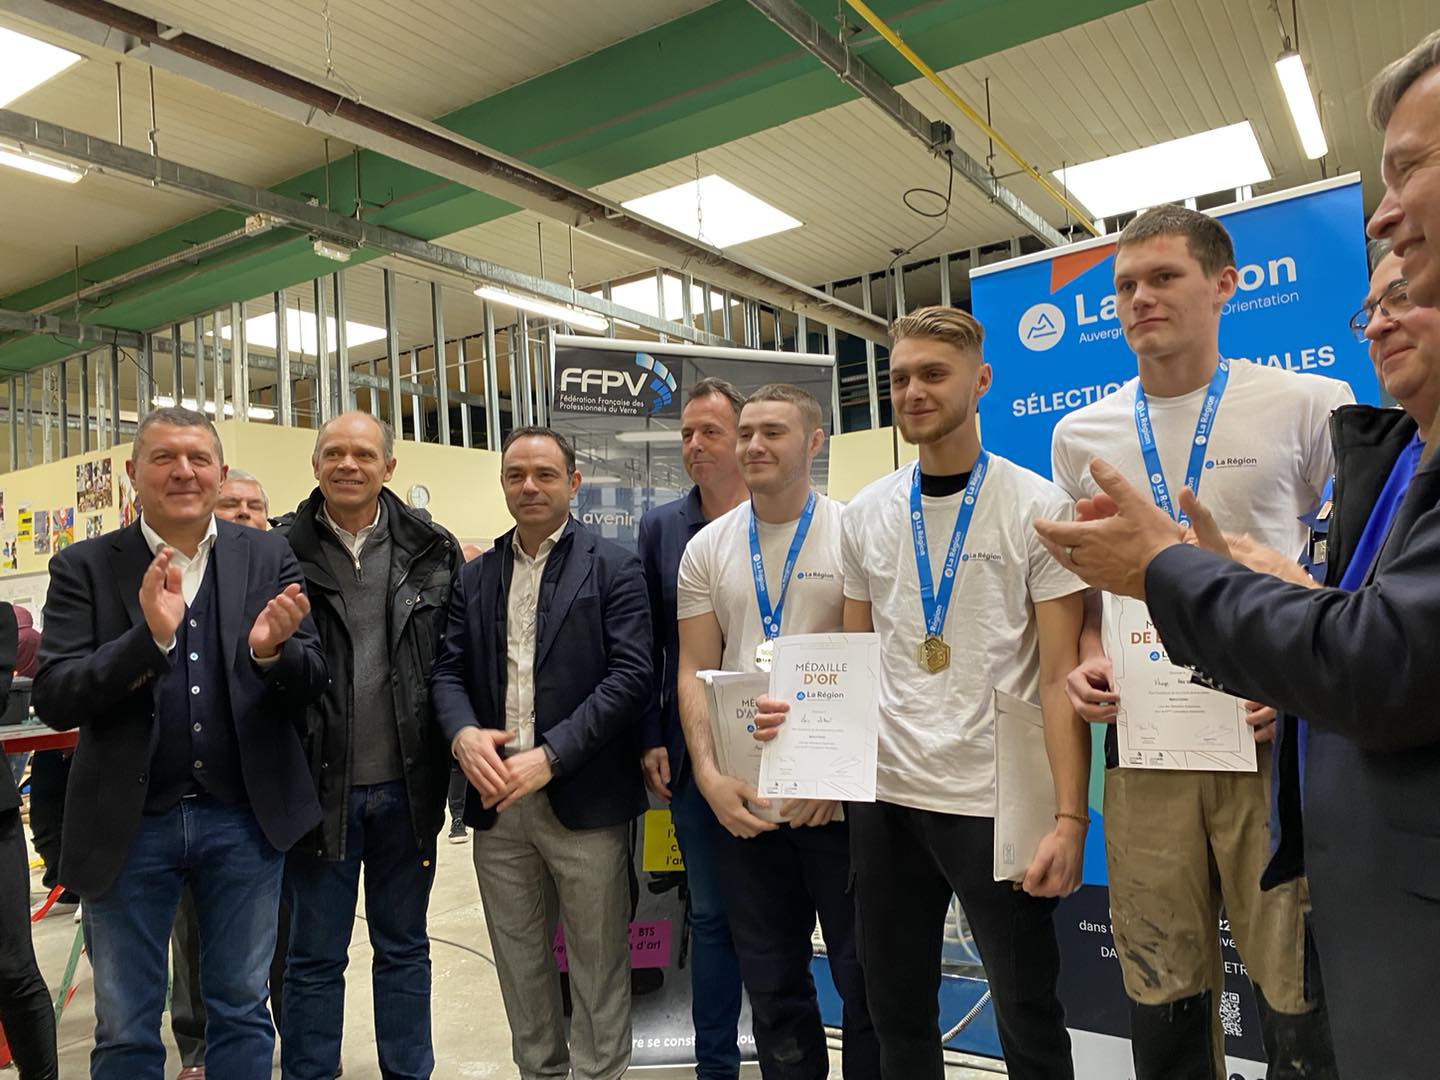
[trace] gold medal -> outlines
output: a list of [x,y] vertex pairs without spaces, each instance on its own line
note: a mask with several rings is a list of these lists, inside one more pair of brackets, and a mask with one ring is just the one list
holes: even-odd
[[755,664],[763,673],[771,671],[775,647],[773,639],[766,639],[757,646],[755,653]]
[[926,636],[919,646],[918,655],[919,666],[925,671],[931,674],[935,674],[947,668],[950,663],[951,648],[937,635]]

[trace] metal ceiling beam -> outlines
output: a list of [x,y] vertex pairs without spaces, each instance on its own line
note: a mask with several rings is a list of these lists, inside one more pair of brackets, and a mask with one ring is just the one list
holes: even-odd
[[121,274],[89,285],[71,294],[34,309],[38,313],[62,312],[67,308],[111,293],[123,287],[137,284],[169,272],[177,267],[198,265],[201,260],[224,251],[246,241],[264,229],[243,228],[233,230],[211,240],[197,244],[186,250],[159,259]]
[[248,56],[105,0],[27,0],[4,4],[52,27],[112,49],[125,46],[126,55],[182,76],[284,118],[585,231],[596,239],[837,327],[870,341],[886,341],[884,321],[797,281],[745,261],[625,210],[618,204],[432,123],[378,108],[266,59]]
[[325,238],[384,253],[461,278],[472,284],[487,282],[701,344],[733,345],[728,339],[619,305],[578,290],[400,233],[260,188],[178,164],[159,157],[8,110],[0,109],[0,136],[90,167],[221,202],[263,216],[251,226],[257,233],[273,226],[272,219]]
[[955,143],[950,125],[927,117],[863,59],[853,53],[842,38],[826,29],[794,0],[747,0],[750,4],[811,54],[937,156],[946,158],[954,172],[1011,216],[1027,230],[1049,246],[1059,246],[1067,241],[1048,221],[993,176],[987,168]]
[[144,345],[144,337],[141,333],[76,322],[48,314],[0,309],[0,330],[17,331],[24,333],[49,335],[71,342],[83,344],[110,345],[138,349]]

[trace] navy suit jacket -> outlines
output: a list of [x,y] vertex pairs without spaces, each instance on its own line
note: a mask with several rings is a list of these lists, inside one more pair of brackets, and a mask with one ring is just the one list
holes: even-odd
[[696,486],[685,496],[649,510],[640,520],[637,544],[649,594],[654,643],[653,657],[656,676],[651,702],[641,722],[641,749],[667,748],[672,792],[680,780],[683,767],[687,764],[687,750],[679,717],[676,685],[678,664],[677,577],[683,552],[689,541],[707,524],[701,504],[700,489]]
[[[627,823],[647,806],[639,760],[638,721],[650,700],[653,674],[648,599],[639,561],[624,549],[591,533],[571,518],[547,561],[539,590],[534,674],[536,743],[550,746],[558,757],[560,772],[544,789],[558,820],[571,830]],[[431,698],[435,716],[449,742],[465,726],[505,729],[508,592],[514,564],[511,529],[488,552],[463,567],[452,589],[445,639],[431,676]],[[482,807],[478,790],[468,789],[464,822],[482,830],[494,824],[496,812]]]
[[[156,688],[171,662],[157,647],[139,605],[139,588],[152,557],[138,522],[126,528],[64,549],[52,558],[44,628],[31,700],[38,716],[53,729],[81,729],[66,796],[60,876],[64,884],[85,898],[101,895],[121,870],[140,822],[159,726],[156,717]],[[317,824],[321,813],[299,736],[307,705],[324,690],[328,675],[318,637],[308,616],[283,647],[277,662],[262,668],[251,659],[247,640],[255,619],[269,601],[292,582],[303,586],[303,577],[288,544],[279,536],[218,520],[214,550],[221,638],[230,652],[226,678],[248,799],[268,840],[282,852]]]
[[[1145,576],[1148,607],[1174,661],[1198,668],[1231,690],[1306,719],[1310,726],[1303,818],[1304,854],[1334,1043],[1341,1072],[1386,1080],[1433,1075],[1440,1052],[1440,1028],[1433,1024],[1433,977],[1440,964],[1440,653],[1440,455],[1433,455],[1417,470],[1367,582],[1354,592],[1289,585],[1190,546],[1174,546],[1155,558]],[[1297,803],[1289,737],[1278,748],[1281,810]],[[1272,868],[1271,880],[1297,868],[1291,820],[1281,838],[1288,849]],[[1347,491],[1337,480],[1335,517],[1346,516],[1345,498],[1374,500],[1379,488]],[[1339,566],[1352,553],[1356,530],[1329,551]],[[1344,477],[1346,450],[1337,437],[1337,462]]]

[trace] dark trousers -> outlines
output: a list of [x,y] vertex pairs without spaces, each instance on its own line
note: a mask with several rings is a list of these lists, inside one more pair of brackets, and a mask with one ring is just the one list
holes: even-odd
[[463,817],[468,780],[460,769],[458,763],[454,763],[451,770],[447,795],[447,802],[450,817],[452,821],[461,821]]
[[331,861],[293,850],[287,860],[285,887],[291,910],[290,945],[287,958],[281,1049],[282,1076],[287,1080],[332,1080],[340,1060],[346,974],[363,862],[367,924],[373,952],[372,982],[379,1074],[386,1080],[419,1080],[430,1076],[435,1066],[431,1035],[431,968],[425,916],[434,875],[434,840],[423,850],[415,841],[405,783],[352,786],[348,808],[346,858]]
[[58,750],[43,750],[35,753],[31,761],[30,784],[30,823],[35,849],[44,864],[43,885],[48,890],[58,884],[64,804],[72,757],[69,752]]
[[1034,898],[1007,883],[992,880],[994,819],[943,814],[878,803],[850,805],[852,854],[855,871],[859,949],[886,1080],[942,1080],[944,1073],[938,1000],[944,925],[952,894],[959,897],[986,971],[1009,1076],[1014,1080],[1071,1080],[1074,1074],[1063,1010],[1056,993],[1060,956],[1052,919],[1056,900]]
[[18,808],[0,812],[0,1019],[21,1080],[55,1080],[58,1074],[54,1013],[47,989],[37,965],[31,938],[28,861]]
[[[172,970],[171,1027],[183,1067],[204,1066],[206,1013],[201,987],[199,926],[192,896],[188,884],[182,891],[171,939]],[[282,889],[277,926],[276,947],[271,961],[269,981],[271,1014],[278,1032],[280,1026],[284,966],[289,934],[289,908]]]
[[856,953],[854,903],[851,895],[848,828],[844,822],[817,828],[781,828],[744,841],[726,833],[717,848],[727,911],[742,978],[751,1001],[753,1034],[764,1080],[824,1080],[829,1070],[828,1052],[811,971],[813,930],[818,915],[825,940],[830,969],[843,1003],[842,1071],[845,1080],[879,1080],[880,1052],[866,1002],[866,988]]

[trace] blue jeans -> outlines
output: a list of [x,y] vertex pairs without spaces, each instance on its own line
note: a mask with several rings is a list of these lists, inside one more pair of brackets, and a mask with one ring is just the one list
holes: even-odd
[[94,973],[97,1025],[91,1060],[91,1080],[163,1080],[166,1053],[160,1038],[160,1021],[165,1004],[169,943],[182,883],[189,881],[200,929],[203,997],[208,1017],[206,1067],[210,1075],[241,1080],[270,1080],[275,1033],[266,1004],[270,955],[274,949],[283,856],[267,841],[250,807],[229,805],[204,795],[183,799],[165,813],[143,816],[120,875],[100,897],[86,897],[82,909],[86,943]]
[[426,915],[434,873],[434,839],[422,851],[416,844],[404,781],[352,786],[347,812],[345,858],[333,861],[297,851],[289,854],[285,882],[292,917],[283,998],[281,1061],[284,1080],[332,1080],[339,1062],[344,1010],[344,977],[353,932],[361,866],[365,867],[366,916],[373,953],[372,979],[377,1050],[381,1075],[388,1080],[425,1080],[434,1069],[430,1011],[431,975]]
[[740,1057],[737,1041],[737,1027],[741,1009],[741,977],[721,889],[719,846],[725,838],[724,831],[687,770],[672,792],[671,815],[686,868],[691,938],[692,1020],[696,1038],[697,1080],[733,1080],[739,1075]]

